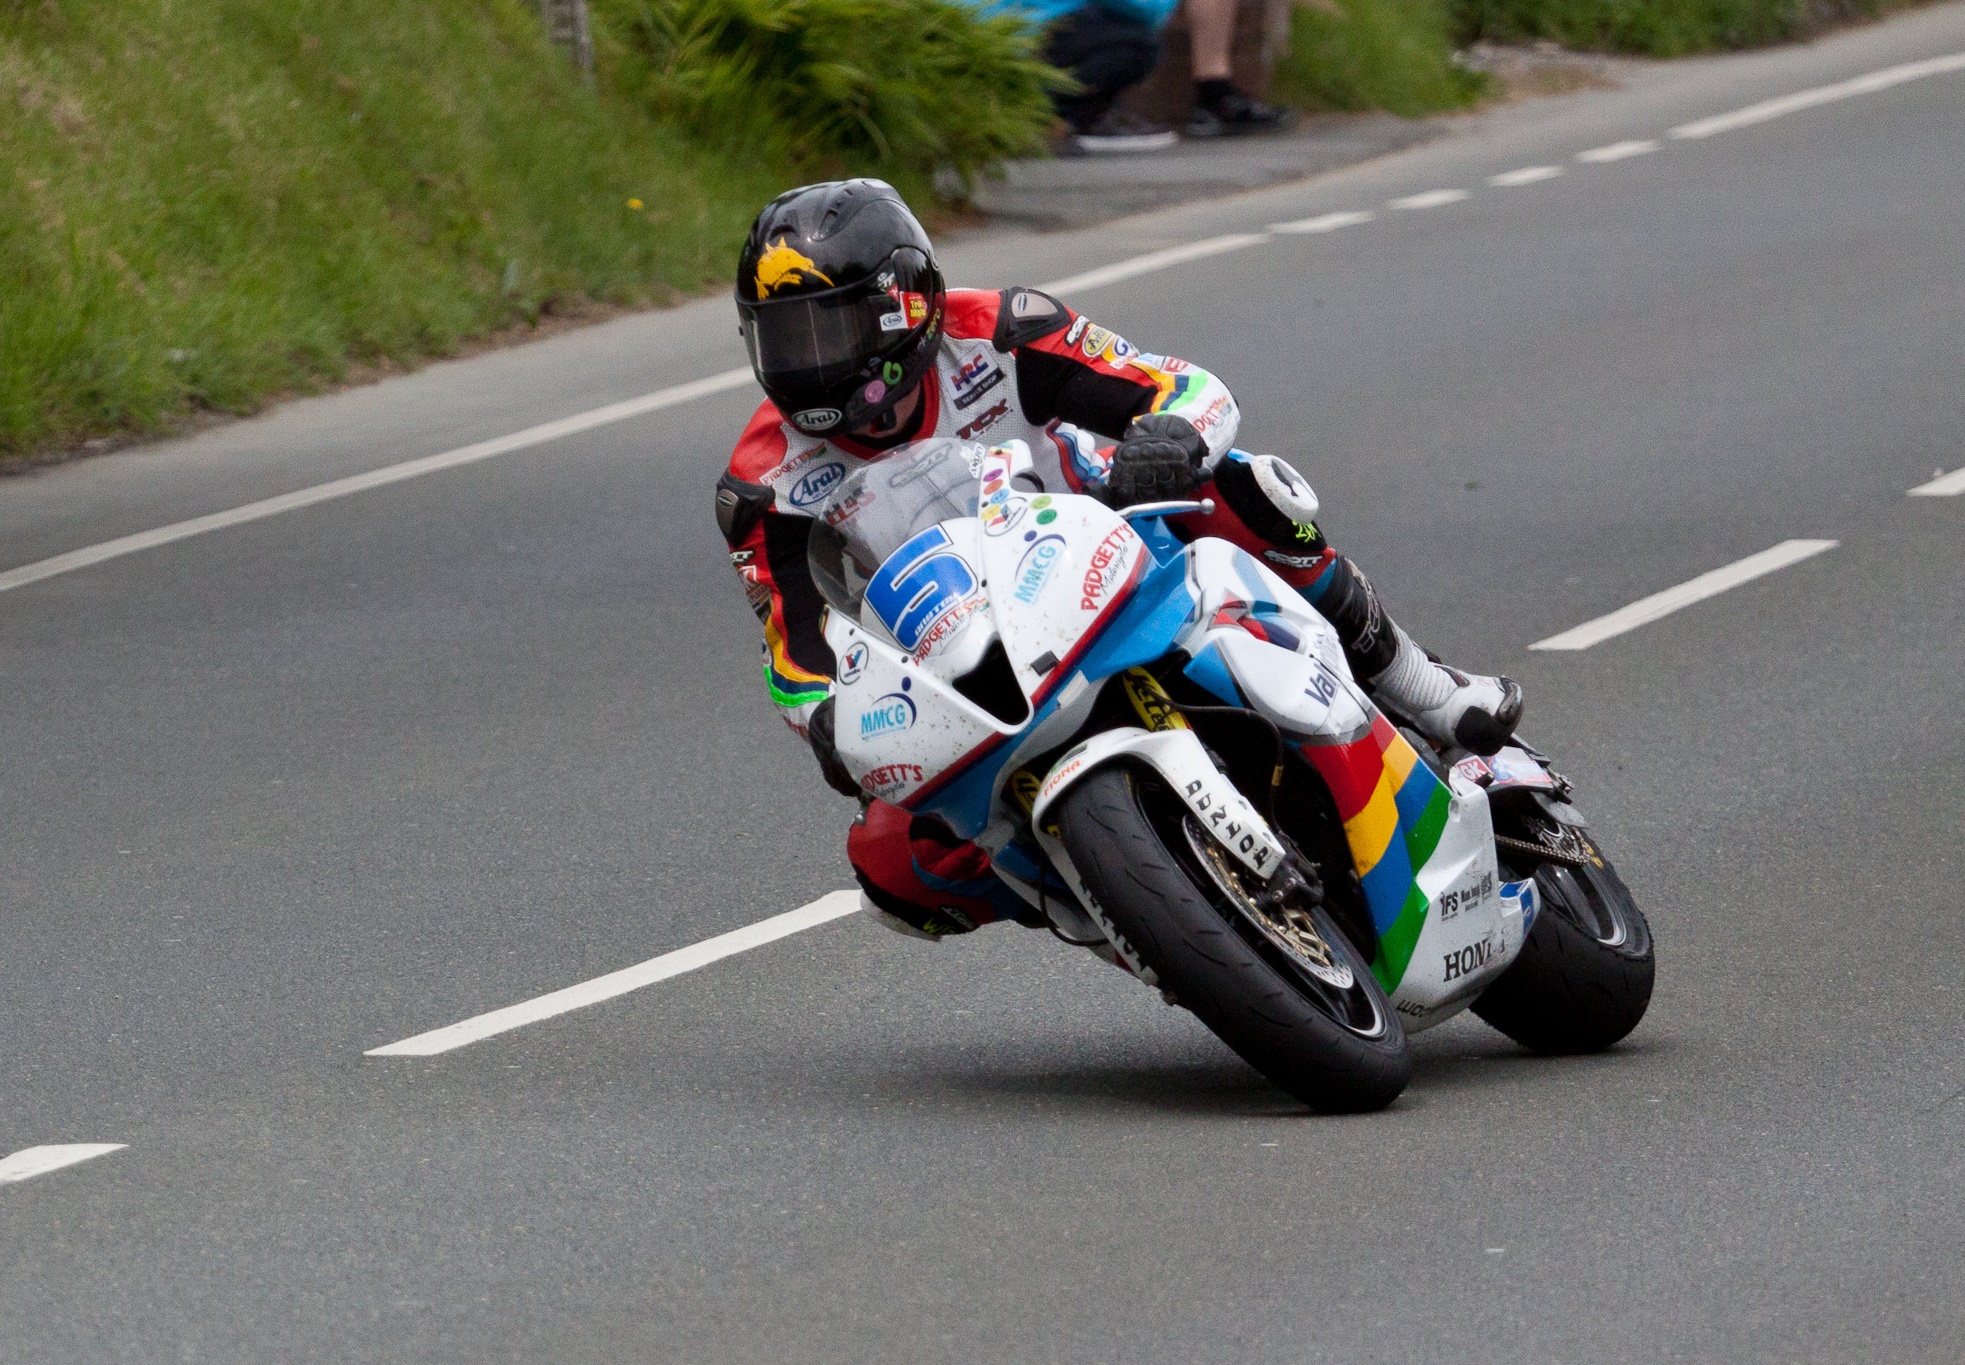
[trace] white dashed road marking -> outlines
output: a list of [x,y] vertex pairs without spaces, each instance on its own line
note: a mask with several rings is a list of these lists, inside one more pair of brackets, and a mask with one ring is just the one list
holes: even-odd
[[1782,116],[1864,94],[1875,93],[1911,81],[1965,70],[1965,51],[1896,66],[1840,82],[1764,101],[1732,112],[1691,122],[1669,130],[1674,139],[1699,139],[1765,122]]
[[1343,211],[1323,214],[1315,217],[1270,225],[1268,230],[1273,233],[1290,234],[1319,234],[1334,231],[1343,227],[1372,222],[1376,215],[1369,211]]
[[1390,207],[1400,210],[1422,210],[1460,202],[1470,197],[1467,190],[1441,188],[1390,201]]
[[1037,287],[1045,293],[1062,294],[1088,290],[1192,261],[1261,244],[1269,240],[1268,233],[1240,233],[1220,236],[1145,254]]
[[1369,210],[1349,210],[1340,214],[1320,214],[1315,218],[1298,218],[1293,222],[1271,222],[1268,232],[1335,232],[1340,228],[1349,228],[1361,222],[1371,222],[1378,216]]
[[1577,154],[1577,161],[1594,164],[1605,164],[1657,151],[1661,144],[1656,140],[1642,139],[1624,141],[1588,150]]
[[493,1036],[609,1000],[854,913],[860,908],[860,891],[836,891],[802,907],[564,989],[371,1050],[363,1055],[374,1057],[425,1057],[445,1053]]
[[1487,183],[1495,187],[1517,187],[1549,180],[1564,175],[1563,167],[1543,165],[1527,167],[1495,175],[1488,178]]
[[751,371],[743,367],[527,428],[501,437],[371,471],[101,543],[0,573],[0,592],[166,544],[518,451],[753,383]]
[[1796,539],[1783,542],[1771,548],[1626,606],[1622,609],[1529,645],[1531,651],[1578,651],[1657,620],[1693,604],[1836,547],[1839,541]]
[[95,1143],[91,1144],[54,1144],[25,1148],[0,1160],[0,1185],[20,1182],[126,1148],[127,1144],[115,1143]]
[[1941,497],[1965,494],[1965,466],[1951,473],[1934,477],[1931,481],[1907,491],[1909,496]]

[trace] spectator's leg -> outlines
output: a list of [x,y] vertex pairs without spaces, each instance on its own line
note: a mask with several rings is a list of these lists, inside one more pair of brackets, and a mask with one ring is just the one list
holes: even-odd
[[1193,77],[1197,85],[1213,82],[1228,84],[1231,74],[1231,55],[1237,0],[1185,0],[1187,18],[1191,40]]
[[1191,39],[1196,108],[1187,130],[1189,137],[1210,137],[1269,131],[1289,126],[1294,120],[1293,111],[1278,109],[1254,99],[1231,83],[1231,61],[1238,0],[1184,0]]

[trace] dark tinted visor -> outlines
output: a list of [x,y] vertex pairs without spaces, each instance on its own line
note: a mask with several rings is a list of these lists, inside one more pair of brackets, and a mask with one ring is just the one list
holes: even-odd
[[905,300],[889,293],[850,288],[819,295],[742,305],[743,332],[754,368],[768,391],[804,397],[815,403],[824,402],[840,384],[858,375],[869,361],[891,348],[910,330]]

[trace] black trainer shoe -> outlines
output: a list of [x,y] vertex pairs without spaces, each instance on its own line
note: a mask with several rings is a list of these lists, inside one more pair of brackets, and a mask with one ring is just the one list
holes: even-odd
[[1111,108],[1089,126],[1076,131],[1070,140],[1081,153],[1091,154],[1138,153],[1165,149],[1174,146],[1178,139],[1173,130],[1119,108]]
[[1297,119],[1296,111],[1266,104],[1238,90],[1231,90],[1211,107],[1197,105],[1184,132],[1187,137],[1198,139],[1276,132],[1291,128]]

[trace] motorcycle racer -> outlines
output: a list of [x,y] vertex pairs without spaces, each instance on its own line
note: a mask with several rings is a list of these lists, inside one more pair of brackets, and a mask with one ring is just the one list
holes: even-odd
[[[1036,289],[947,290],[926,232],[890,185],[864,179],[810,185],[779,196],[756,219],[740,260],[735,298],[752,367],[765,393],[716,488],[717,522],[764,633],[766,682],[787,723],[807,737],[829,782],[844,793],[862,795],[834,752],[829,695],[835,662],[820,630],[823,601],[806,565],[807,538],[828,494],[853,465],[906,442],[942,435],[989,443],[1024,440],[1047,489],[1103,496],[1115,508],[1175,498],[1213,498],[1217,510],[1168,519],[1180,537],[1219,536],[1258,556],[1335,626],[1354,674],[1384,706],[1436,741],[1491,755],[1510,737],[1522,713],[1522,690],[1510,679],[1463,673],[1433,659],[1385,614],[1368,579],[1323,537],[1309,485],[1281,458],[1233,451],[1240,410],[1221,379],[1176,357],[1147,353]],[[931,821],[873,800],[849,834],[848,854],[870,899],[897,922],[931,935],[962,931],[1001,917],[1026,917],[1024,903],[990,874],[987,856]]]

